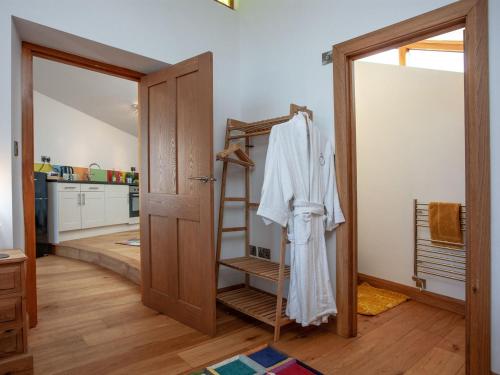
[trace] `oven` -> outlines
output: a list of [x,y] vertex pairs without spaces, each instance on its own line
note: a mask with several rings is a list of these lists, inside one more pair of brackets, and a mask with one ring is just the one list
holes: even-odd
[[129,185],[129,217],[139,217],[139,186],[135,186],[131,185],[130,187]]

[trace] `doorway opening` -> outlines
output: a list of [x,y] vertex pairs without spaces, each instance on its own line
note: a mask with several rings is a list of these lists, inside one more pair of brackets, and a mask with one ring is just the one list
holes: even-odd
[[357,336],[358,231],[359,219],[358,213],[357,188],[356,121],[354,81],[354,65],[356,60],[395,48],[402,47],[465,27],[464,49],[465,67],[464,73],[465,165],[465,204],[467,211],[465,246],[466,250],[465,265],[465,335],[466,339],[465,352],[467,373],[490,373],[490,185],[489,181],[490,167],[489,161],[488,82],[487,0],[463,0],[419,16],[337,45],[333,47],[335,114],[336,160],[340,199],[347,222],[337,230],[337,301],[339,308],[337,319],[337,330],[340,335]]
[[140,250],[125,241],[139,239],[139,225],[137,205],[139,143],[138,138],[138,83],[143,74],[59,51],[23,42],[23,190],[25,233],[25,249],[27,256],[27,308],[31,327],[37,325],[36,264],[44,255],[54,254],[96,263],[120,273],[136,282],[140,283]]
[[37,258],[51,254],[73,258],[97,264],[118,273],[140,285],[139,195],[138,87],[137,82],[34,56],[33,63],[33,73],[35,212]]
[[425,336],[426,345],[417,350],[413,339],[403,340],[398,343],[399,350],[409,352],[412,346],[415,362],[411,366],[416,373],[422,370],[430,358],[443,358],[456,373],[465,366],[465,318],[466,231],[464,91],[463,28],[354,61],[353,70],[356,137],[358,286],[358,326],[364,327],[378,320],[401,320],[401,337]]

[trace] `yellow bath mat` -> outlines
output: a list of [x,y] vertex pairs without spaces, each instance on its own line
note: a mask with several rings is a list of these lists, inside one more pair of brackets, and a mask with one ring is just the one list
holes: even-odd
[[365,282],[358,286],[358,313],[365,315],[377,315],[394,307],[404,302],[410,298],[403,294],[383,289],[376,288]]

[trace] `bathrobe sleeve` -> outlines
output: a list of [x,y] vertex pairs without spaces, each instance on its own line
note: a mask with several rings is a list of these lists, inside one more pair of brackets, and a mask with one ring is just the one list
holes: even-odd
[[345,219],[340,205],[337,187],[335,168],[334,155],[331,143],[328,142],[326,146],[325,155],[329,155],[324,159],[328,165],[329,163],[327,183],[325,194],[324,202],[326,213],[326,222],[325,229],[329,231],[333,230],[338,224],[345,222]]
[[293,188],[291,182],[291,177],[288,172],[286,157],[280,140],[278,127],[274,127],[271,131],[269,139],[269,143],[266,158],[264,177],[260,203],[257,213],[257,215],[262,216],[265,224],[268,225],[272,222],[276,222],[282,226],[286,226],[290,213],[289,203],[293,196]]

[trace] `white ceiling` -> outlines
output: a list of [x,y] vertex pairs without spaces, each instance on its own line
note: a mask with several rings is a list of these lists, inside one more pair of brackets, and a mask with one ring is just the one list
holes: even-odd
[[35,57],[33,65],[33,78],[34,90],[109,124],[132,135],[137,136],[138,132],[138,112],[131,106],[138,101],[138,86],[136,82],[88,70]]

